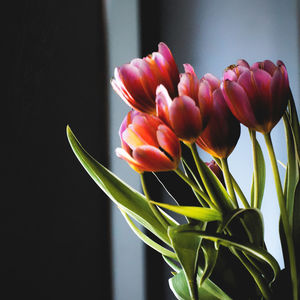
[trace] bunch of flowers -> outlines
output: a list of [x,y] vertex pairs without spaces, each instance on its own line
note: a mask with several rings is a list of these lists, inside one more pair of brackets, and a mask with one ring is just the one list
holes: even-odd
[[[169,281],[170,287],[178,299],[190,300],[203,299],[275,299],[284,296],[289,299],[299,300],[299,282],[297,273],[300,265],[299,250],[300,192],[299,181],[300,153],[300,138],[299,123],[285,65],[280,61],[275,64],[269,60],[255,63],[251,66],[243,59],[225,69],[221,80],[209,73],[199,79],[191,65],[184,64],[184,73],[180,74],[170,50],[164,43],[160,43],[157,51],[142,59],[138,58],[116,69],[111,84],[119,96],[132,108],[125,117],[120,127],[121,147],[116,149],[116,154],[140,174],[143,193],[134,190],[94,159],[84,149],[67,126],[67,135],[74,152],[91,177],[116,204],[132,229],[146,244],[162,254],[165,261],[172,269],[172,276]],[[273,172],[280,212],[279,228],[285,264],[285,268],[281,270],[276,260],[268,251],[264,241],[263,218],[260,208],[263,200],[266,173],[264,156],[256,137],[256,131],[264,136]],[[179,198],[174,204],[161,203],[158,199],[151,199],[144,177],[145,172],[161,172],[174,171],[189,187],[195,195],[195,206],[183,206]],[[241,124],[248,127],[253,151],[253,167],[251,197],[247,198],[232,175],[227,160],[239,140]],[[282,118],[284,123],[287,149],[287,157],[284,185],[281,181],[270,133]],[[204,163],[198,154],[197,146],[212,155],[212,162]],[[155,241],[136,226],[133,219],[158,237],[161,243]],[[167,214],[167,210],[185,216],[186,223],[180,224]],[[187,159],[182,148],[189,148],[193,160]]]

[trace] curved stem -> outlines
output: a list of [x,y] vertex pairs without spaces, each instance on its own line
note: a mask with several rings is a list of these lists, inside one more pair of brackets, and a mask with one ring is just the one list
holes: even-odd
[[253,167],[254,185],[254,192],[253,203],[251,203],[251,206],[255,208],[258,208],[259,190],[258,184],[259,186],[258,177],[258,163],[257,159],[256,142],[256,132],[253,130],[249,129],[249,131],[252,143],[253,162]]
[[146,198],[148,202],[148,204],[153,213],[160,223],[167,229],[169,225],[168,223],[156,206],[150,202],[151,200],[150,196],[146,187],[145,178],[144,179],[144,174],[140,174],[141,178],[141,182],[144,193]]
[[[236,192],[238,196],[245,208],[250,208],[250,206],[243,192],[233,176],[230,173],[232,183],[235,191]],[[219,158],[215,157],[213,157],[215,161],[219,166],[222,170],[222,166],[221,161]]]
[[250,206],[243,192],[238,184],[232,175],[231,174],[231,178],[233,185],[234,189],[239,197],[239,198],[244,206],[246,208],[250,208]]
[[298,284],[297,279],[296,260],[294,246],[293,242],[291,229],[289,224],[288,217],[286,209],[284,196],[281,183],[275,154],[271,139],[269,132],[268,134],[264,134],[265,141],[266,143],[270,158],[273,172],[276,189],[280,210],[283,227],[286,239],[289,257],[289,262],[291,279],[293,288],[293,299],[296,300],[298,299]]
[[231,199],[233,202],[233,206],[234,204],[235,208],[238,208],[238,204],[235,193],[233,187],[231,177],[231,175],[229,171],[228,162],[226,158],[222,158],[221,161],[223,174],[224,174],[225,183]]
[[215,200],[216,198],[214,194],[211,189],[211,188],[207,182],[207,181],[206,177],[201,167],[200,157],[199,156],[196,148],[196,144],[194,143],[192,144],[187,144],[191,151],[199,174],[211,201],[212,202],[214,203],[214,207],[219,210],[220,208],[218,204]]

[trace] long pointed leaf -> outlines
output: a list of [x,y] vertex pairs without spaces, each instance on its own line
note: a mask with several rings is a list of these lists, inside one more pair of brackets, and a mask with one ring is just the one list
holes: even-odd
[[[257,163],[257,167],[258,185],[258,195],[257,208],[261,209],[261,206],[263,198],[265,186],[266,173],[265,166],[265,162],[262,150],[256,138],[255,139],[255,147]],[[251,205],[253,208],[254,201],[254,176],[251,188]]]
[[192,299],[197,299],[197,291],[196,276],[198,256],[201,239],[200,237],[190,233],[189,230],[194,227],[187,224],[174,227],[169,227],[168,232],[170,239],[172,242],[172,246],[176,253],[184,272]]
[[127,213],[135,219],[142,225],[156,235],[166,243],[170,245],[170,241],[166,230],[156,218],[151,210],[145,197],[140,193],[129,186],[98,162],[90,155],[86,152],[74,135],[69,127],[67,127],[67,136],[72,149],[78,159],[84,168],[100,188],[105,192],[107,196]]
[[163,208],[165,208],[174,212],[185,216],[190,218],[204,222],[217,221],[222,221],[222,215],[218,210],[210,208],[193,206],[181,206],[173,205],[162,203],[151,201],[152,203],[157,205]]
[[201,237],[215,242],[219,242],[222,245],[226,247],[233,247],[239,250],[244,251],[255,258],[267,263],[272,269],[274,274],[273,278],[273,282],[280,270],[278,263],[272,255],[262,248],[254,245],[253,244],[244,242],[242,243],[236,239],[232,237],[226,236],[219,234],[209,234],[205,232],[203,232],[198,231],[193,234],[197,234]]
[[145,244],[162,254],[163,256],[168,257],[173,259],[177,259],[177,257],[175,253],[163,247],[162,246],[151,239],[137,227],[134,223],[130,218],[127,213],[120,209],[120,210],[126,221],[132,230]]

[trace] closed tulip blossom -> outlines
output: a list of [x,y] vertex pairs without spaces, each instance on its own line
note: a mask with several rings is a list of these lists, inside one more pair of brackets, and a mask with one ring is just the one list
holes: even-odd
[[127,161],[132,168],[141,174],[145,171],[153,172],[173,170],[177,168],[181,154],[181,150],[180,143],[178,139],[171,129],[167,126],[159,119],[157,117],[136,111],[130,111],[122,122],[119,133],[120,135],[122,148],[117,148],[116,151],[117,156]]
[[239,121],[249,128],[265,134],[270,132],[278,122],[282,116],[287,106],[288,100],[290,96],[290,91],[287,71],[285,66],[282,61],[277,61],[277,66],[269,60],[255,63],[250,67],[246,61],[240,60],[237,66],[231,66],[224,74],[223,82],[221,86],[224,97],[231,111]]
[[167,46],[163,43],[159,43],[158,48],[158,52],[155,52],[141,59],[139,58],[134,59],[129,63],[115,69],[114,73],[114,77],[111,82],[113,88],[122,99],[130,106],[138,111],[153,114],[155,113],[155,105],[156,89],[158,85],[163,84],[167,89],[172,98],[173,97],[177,96],[177,85],[179,81],[179,75],[177,67],[171,52]]
[[223,185],[224,187],[225,185],[225,183],[223,173],[221,169],[217,163],[213,160],[209,161],[211,162],[207,162],[205,163],[209,168],[216,176]]
[[198,138],[196,142],[201,148],[215,157],[222,158],[227,158],[233,150],[240,136],[240,122],[233,116],[226,103],[220,88],[220,82],[217,78],[210,74],[206,74],[201,80],[204,88],[200,90],[202,97],[211,98],[212,104],[211,116],[207,126]]
[[211,107],[211,99],[203,97],[200,91],[203,88],[193,69],[190,65],[185,65],[185,69],[186,73],[181,74],[178,88],[179,96],[173,99],[170,96],[166,88],[161,85],[157,88],[156,105],[157,116],[172,128],[176,135],[185,142],[189,143],[193,143],[205,128],[209,119]]

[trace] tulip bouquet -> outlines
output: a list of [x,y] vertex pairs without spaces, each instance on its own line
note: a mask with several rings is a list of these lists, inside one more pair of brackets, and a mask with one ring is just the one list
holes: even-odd
[[[210,73],[199,79],[191,65],[184,64],[184,73],[180,74],[170,50],[164,43],[160,43],[157,51],[141,59],[136,59],[116,69],[111,84],[119,96],[132,108],[125,117],[120,127],[121,147],[116,149],[116,155],[127,162],[140,176],[143,193],[136,191],[91,157],[83,148],[67,126],[67,135],[72,149],[85,169],[98,185],[118,207],[131,228],[142,241],[160,253],[172,270],[169,285],[177,299],[191,300],[204,299],[287,299],[299,300],[300,241],[300,186],[299,181],[300,159],[300,136],[299,123],[285,65],[280,61],[275,64],[268,60],[249,65],[244,59],[226,68],[220,80]],[[277,196],[280,209],[280,218],[278,226],[284,258],[285,268],[281,269],[277,261],[269,252],[264,241],[262,206],[266,176],[264,155],[256,136],[257,132],[264,136],[273,173]],[[145,172],[175,172],[192,191],[194,206],[183,206],[181,199],[175,199],[173,204],[162,203],[159,199],[152,199],[145,178]],[[248,127],[253,154],[253,174],[250,174],[251,196],[246,197],[235,178],[231,174],[227,160],[238,142],[241,124]],[[282,118],[284,123],[287,151],[284,182],[279,176],[278,165],[271,139],[271,131]],[[212,162],[204,163],[198,153],[197,146],[212,155]],[[167,212],[183,215],[181,224]],[[136,221],[149,231],[150,235],[137,226]],[[152,234],[158,238],[153,239]]]

